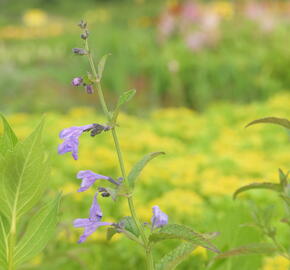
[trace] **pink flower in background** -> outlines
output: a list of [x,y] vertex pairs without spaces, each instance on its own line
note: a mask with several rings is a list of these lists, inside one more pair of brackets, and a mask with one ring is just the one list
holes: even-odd
[[159,22],[158,29],[161,35],[165,37],[169,36],[173,31],[175,27],[175,20],[173,16],[168,13],[166,13],[162,15]]
[[203,48],[206,44],[208,40],[207,34],[203,32],[195,32],[190,34],[185,38],[186,44],[192,51],[197,51]]
[[220,18],[218,14],[211,12],[204,12],[206,13],[202,16],[201,21],[200,23],[202,28],[207,31],[217,30],[217,29],[219,26],[220,22]]
[[200,10],[199,9],[198,5],[193,2],[188,2],[184,4],[181,9],[181,18],[189,22],[196,22],[199,18],[201,14]]

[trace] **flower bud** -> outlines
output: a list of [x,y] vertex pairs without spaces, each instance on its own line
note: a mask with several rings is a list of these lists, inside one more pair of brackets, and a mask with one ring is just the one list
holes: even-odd
[[89,33],[86,29],[85,32],[81,34],[81,38],[84,40],[86,40],[88,38],[89,34]]
[[92,84],[91,86],[90,84],[85,86],[87,94],[88,93],[89,94],[93,94],[94,91],[93,90]]
[[83,81],[82,77],[76,77],[74,78],[73,78],[72,82],[71,82],[73,86],[80,86],[81,85]]
[[87,22],[86,22],[82,20],[81,20],[79,24],[78,25],[81,29],[85,29],[87,26]]
[[79,55],[86,55],[87,54],[86,50],[85,50],[81,48],[73,48],[73,50],[72,50],[74,54]]

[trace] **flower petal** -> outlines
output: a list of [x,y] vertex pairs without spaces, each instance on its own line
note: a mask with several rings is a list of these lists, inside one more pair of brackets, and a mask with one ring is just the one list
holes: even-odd
[[84,171],[79,171],[78,175],[77,173],[77,178],[80,179],[82,179],[81,187],[79,188],[78,192],[82,192],[86,190],[94,184],[96,180],[101,179],[109,180],[110,178],[106,176],[98,174],[95,173],[90,170],[82,170]]

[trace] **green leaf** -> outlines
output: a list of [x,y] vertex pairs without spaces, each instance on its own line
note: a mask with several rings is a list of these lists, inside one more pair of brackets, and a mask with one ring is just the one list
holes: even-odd
[[111,240],[114,235],[118,233],[117,230],[113,227],[109,227],[107,230],[107,239],[108,241]]
[[0,139],[0,152],[3,156],[7,151],[11,151],[14,147],[17,144],[18,140],[15,134],[9,124],[5,117],[1,114],[0,115],[0,116],[2,119],[4,131],[3,134]]
[[253,183],[242,187],[235,191],[235,193],[233,195],[233,199],[236,199],[237,195],[243,192],[254,189],[266,189],[274,191],[279,192],[282,190],[280,184],[277,184],[265,182],[263,183]]
[[156,265],[156,270],[170,270],[174,269],[184,260],[188,257],[197,246],[191,243],[186,242],[181,244],[176,248],[165,255]]
[[150,235],[149,239],[152,243],[156,243],[156,242],[168,239],[177,239],[184,240],[198,246],[201,246],[205,248],[214,252],[219,253],[219,250],[202,234],[196,232],[192,230],[192,229],[182,225],[176,224],[168,224],[160,229],[159,232],[155,232]]
[[163,152],[154,152],[144,156],[140,161],[136,163],[130,172],[128,176],[128,180],[129,186],[133,188],[135,184],[136,180],[142,171],[149,161],[158,156],[161,155],[166,154]]
[[20,240],[16,246],[15,253],[15,264],[19,265],[28,260],[32,258],[40,252],[46,245],[51,238],[52,238],[55,231],[58,218],[58,211],[60,199],[60,194],[54,200],[47,203],[34,215],[33,215],[28,224],[28,226],[23,237]]
[[288,179],[289,171],[286,175],[280,168],[279,170],[279,176],[280,184],[283,189],[287,187],[288,183]]
[[127,231],[128,231],[137,237],[141,234],[140,233],[135,223],[133,218],[131,216],[127,216],[127,217],[122,218],[120,222],[119,221],[120,226],[126,230]]
[[136,91],[137,90],[133,89],[131,90],[125,91],[119,98],[117,105],[112,115],[111,125],[112,124],[113,126],[116,122],[119,112],[120,108],[126,103],[135,95]]
[[101,80],[104,69],[106,63],[107,57],[111,55],[110,53],[105,55],[101,58],[101,59],[98,65],[98,79]]
[[272,245],[265,243],[253,243],[255,244],[251,244],[239,247],[236,248],[222,253],[218,255],[215,259],[221,259],[230,257],[235,256],[247,255],[262,254],[272,254],[275,252],[279,251],[277,248]]
[[7,253],[8,249],[7,234],[7,229],[4,222],[4,216],[3,218],[0,214],[0,266],[7,267]]
[[49,169],[48,162],[48,157],[43,150],[41,144],[41,135],[43,128],[43,120],[41,122],[32,134],[22,143],[18,143],[12,151],[7,153],[2,165],[1,164],[0,179],[0,198],[1,206],[0,211],[6,216],[8,220],[17,219],[23,214],[33,207],[37,201],[41,198],[43,191],[46,186]]
[[290,129],[290,122],[289,120],[284,118],[270,117],[265,117],[267,118],[263,118],[255,120],[246,125],[246,127],[248,127],[255,124],[264,123],[270,123],[282,126],[288,129]]

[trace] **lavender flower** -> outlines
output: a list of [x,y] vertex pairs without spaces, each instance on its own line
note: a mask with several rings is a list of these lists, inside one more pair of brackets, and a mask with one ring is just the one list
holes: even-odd
[[111,225],[114,223],[108,222],[101,222],[102,216],[102,212],[100,207],[97,201],[97,197],[98,193],[96,193],[94,197],[92,205],[90,209],[90,214],[89,218],[83,219],[78,219],[74,220],[73,224],[76,228],[80,227],[84,227],[84,231],[79,240],[78,243],[81,243],[85,241],[88,236],[95,232],[98,227],[103,226]]
[[80,86],[82,84],[83,80],[83,78],[81,77],[75,77],[74,79],[73,77],[72,84],[74,86]]
[[75,126],[68,128],[65,129],[60,132],[59,137],[64,140],[64,142],[58,146],[58,152],[59,154],[63,154],[68,152],[72,152],[72,155],[75,160],[79,159],[78,158],[78,149],[79,141],[78,139],[81,134],[85,131],[89,131],[90,130],[94,127],[93,124],[89,124],[91,125],[79,126]]
[[107,180],[114,184],[118,185],[118,183],[110,177],[98,174],[95,173],[90,170],[82,170],[77,174],[77,178],[80,179],[82,179],[81,187],[79,188],[78,192],[82,192],[87,190],[89,188],[94,184],[96,180],[102,179]]
[[152,227],[152,229],[158,228],[163,226],[167,224],[168,224],[168,216],[160,210],[159,206],[154,206],[152,207],[153,213],[153,215],[151,219]]

